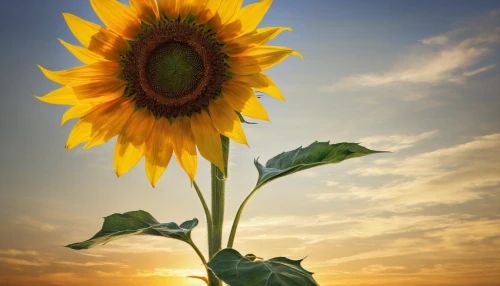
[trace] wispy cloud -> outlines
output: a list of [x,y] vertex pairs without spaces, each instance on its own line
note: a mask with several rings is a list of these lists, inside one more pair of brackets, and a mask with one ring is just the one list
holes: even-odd
[[340,185],[340,183],[336,181],[330,180],[324,180],[326,181],[321,181],[324,182],[328,187],[332,187]]
[[439,204],[457,204],[481,198],[488,195],[484,188],[498,186],[500,182],[500,155],[498,151],[500,147],[500,134],[494,134],[478,137],[467,143],[420,154],[401,159],[386,159],[376,160],[370,167],[361,167],[354,170],[350,173],[365,176],[394,176],[398,178],[379,187],[366,187],[355,185],[346,186],[343,192],[325,193],[310,195],[319,200],[327,201],[335,199],[344,199],[361,198],[385,201],[392,207],[401,206],[434,205]]
[[442,220],[436,223],[428,222],[429,226],[433,225],[417,235],[410,237],[401,236],[396,238],[389,236],[385,239],[377,240],[380,246],[375,249],[366,251],[360,251],[358,254],[341,256],[328,260],[325,264],[338,264],[353,261],[367,260],[374,258],[395,257],[405,255],[413,255],[425,253],[430,254],[439,254],[453,258],[459,258],[474,257],[477,259],[494,259],[498,250],[490,245],[488,241],[500,235],[500,220],[490,220],[479,218],[468,220],[452,220],[444,224]]
[[450,82],[461,83],[459,84],[465,83],[468,78],[476,75],[490,70],[495,68],[496,66],[496,64],[491,64],[493,65],[490,65],[473,70],[464,72],[460,75],[457,75],[449,79]]
[[17,224],[25,226],[33,229],[40,230],[46,232],[51,232],[59,228],[57,225],[52,224],[45,222],[40,221],[28,216],[21,216],[13,221]]
[[379,264],[373,264],[375,265],[370,265],[366,267],[365,267],[361,270],[362,272],[372,274],[386,272],[390,272],[392,273],[399,270],[403,270],[407,269],[407,267],[401,266],[390,266]]
[[96,275],[99,277],[121,277],[125,276],[122,272],[118,271],[110,272],[99,271],[95,271]]
[[0,255],[19,256],[38,256],[41,254],[37,251],[31,250],[26,250],[8,249],[0,249]]
[[390,151],[396,151],[409,148],[413,146],[420,141],[430,138],[434,136],[438,133],[438,130],[432,130],[434,131],[425,132],[420,134],[414,135],[399,134],[387,135],[382,135],[366,137],[359,139],[358,142],[361,142],[365,146],[372,149]]
[[108,266],[112,266],[124,268],[129,267],[128,265],[122,263],[116,262],[81,262],[61,261],[56,261],[55,263],[67,266],[85,267],[89,267]]
[[[299,216],[255,218],[248,221],[242,222],[241,227],[242,234],[241,239],[254,240],[269,240],[292,239],[300,240],[308,244],[313,244],[329,240],[341,241],[345,240],[365,238],[372,238],[383,235],[389,235],[434,230],[444,228],[453,228],[458,227],[466,221],[478,219],[476,217],[465,214],[429,215],[398,215],[387,217],[369,215],[353,216],[338,215],[331,213],[312,216]],[[308,231],[315,228],[321,228],[326,231],[320,234]],[[273,233],[265,233],[272,228]],[[264,234],[256,234],[257,230]]]
[[448,43],[450,39],[449,38],[447,35],[437,35],[439,36],[435,36],[421,40],[420,42],[426,45],[443,45]]
[[333,92],[363,88],[385,86],[400,84],[426,84],[449,83],[462,83],[469,77],[494,68],[495,64],[474,68],[496,49],[500,42],[500,27],[489,24],[489,27],[473,28],[469,27],[448,32],[444,34],[430,37],[422,40],[417,52],[408,53],[391,71],[350,75],[341,79],[336,83],[322,87],[322,91]]
[[0,263],[4,263],[13,266],[22,266],[41,267],[48,266],[50,263],[49,259],[50,255],[36,251],[32,250],[5,249],[0,251]]
[[138,275],[147,277],[152,276],[160,276],[164,277],[177,276],[183,277],[192,276],[206,276],[206,273],[202,268],[198,269],[184,269],[164,268],[155,268],[153,271],[149,272],[143,272]]
[[493,69],[496,67],[496,64],[492,64],[472,71],[466,72],[465,71],[463,75],[467,77],[476,75],[483,72]]
[[37,267],[48,266],[49,264],[48,262],[41,260],[35,259],[27,260],[29,259],[14,258],[4,257],[0,257],[0,262],[1,262],[12,265],[27,266],[32,266]]

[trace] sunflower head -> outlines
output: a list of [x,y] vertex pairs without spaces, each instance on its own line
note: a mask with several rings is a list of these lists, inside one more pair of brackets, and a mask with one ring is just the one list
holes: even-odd
[[37,98],[45,102],[72,106],[63,115],[62,124],[71,119],[79,119],[71,131],[66,146],[69,150],[82,143],[88,148],[101,144],[117,136],[114,158],[114,166],[118,176],[124,174],[145,157],[145,170],[153,187],[168,165],[173,155],[193,181],[197,167],[197,152],[224,172],[221,136],[225,136],[241,144],[248,144],[240,122],[240,114],[262,120],[269,120],[268,115],[256,96],[255,91],[263,92],[279,100],[285,99],[270,77],[262,73],[291,55],[301,56],[293,50],[285,47],[269,46],[264,45],[283,31],[292,29],[287,27],[256,28],[271,5],[272,0],[265,0],[242,7],[242,0],[130,0],[129,6],[114,0],[90,0],[91,5],[106,27],[102,27],[71,14],[63,14],[68,26],[82,46],[73,45],[61,40],[62,44],[85,65],[61,71],[52,71],[40,67],[45,76],[63,87]]

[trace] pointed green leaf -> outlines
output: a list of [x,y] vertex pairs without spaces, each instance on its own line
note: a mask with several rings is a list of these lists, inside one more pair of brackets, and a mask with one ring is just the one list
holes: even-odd
[[254,163],[259,173],[259,177],[255,189],[259,188],[275,179],[300,171],[327,164],[338,163],[348,159],[364,156],[377,153],[382,153],[384,152],[370,150],[356,143],[345,143],[331,144],[328,142],[315,142],[304,148],[300,147],[294,150],[282,153],[268,160],[265,166],[261,165],[257,159]]
[[173,222],[167,223],[159,223],[155,218],[145,211],[140,210],[119,214],[117,213],[104,218],[104,222],[101,230],[90,239],[82,242],[67,245],[67,247],[77,250],[88,249],[95,246],[105,244],[113,240],[133,235],[149,235],[166,237],[175,239],[190,243],[191,241],[191,232],[193,228],[197,226],[198,222],[196,218],[182,223],[180,226]]
[[231,248],[227,248],[220,251],[211,259],[207,265],[210,270],[221,280],[231,286],[281,286],[285,285],[290,286],[315,286],[319,284],[312,277],[313,273],[306,270],[301,266],[302,260],[293,260],[283,257],[279,257],[268,260],[257,260],[253,261],[247,257],[243,256],[237,251]]

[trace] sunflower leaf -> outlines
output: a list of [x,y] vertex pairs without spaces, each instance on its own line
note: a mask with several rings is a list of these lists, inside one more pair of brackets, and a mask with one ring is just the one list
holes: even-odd
[[259,177],[255,189],[258,189],[264,185],[278,178],[300,171],[327,164],[339,163],[345,160],[377,153],[385,153],[381,151],[374,151],[366,148],[356,143],[345,143],[331,144],[328,142],[315,142],[304,148],[300,147],[294,150],[282,153],[270,159],[264,166],[258,162],[257,158],[254,163],[259,173]]
[[181,224],[180,226],[173,222],[167,223],[160,223],[152,216],[147,212],[140,210],[119,214],[117,213],[104,218],[102,229],[91,238],[85,241],[65,246],[77,250],[88,249],[98,245],[102,245],[114,240],[134,235],[150,235],[171,238],[191,243],[191,232],[198,223],[198,219],[189,220]]
[[237,251],[231,248],[227,248],[220,251],[208,262],[207,267],[221,280],[227,284],[233,286],[280,286],[284,285],[291,286],[315,286],[319,284],[312,277],[313,273],[306,270],[301,266],[302,260],[293,260],[283,257],[278,257],[267,260],[258,260],[252,261],[249,257],[243,256]]

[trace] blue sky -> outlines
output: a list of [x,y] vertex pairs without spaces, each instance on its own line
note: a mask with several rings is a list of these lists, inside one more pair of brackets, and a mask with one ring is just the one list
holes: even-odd
[[[291,58],[269,72],[288,99],[285,104],[263,96],[262,101],[272,121],[245,126],[250,148],[233,143],[230,158],[231,177],[229,181],[227,223],[231,221],[238,206],[257,179],[252,159],[260,156],[263,162],[278,153],[320,140],[361,142],[365,146],[394,152],[303,172],[268,186],[255,197],[244,216],[236,248],[268,258],[285,254],[296,259],[308,256],[305,265],[317,274],[321,285],[402,285],[444,285],[440,277],[451,277],[448,285],[470,285],[472,280],[492,286],[500,277],[491,270],[499,267],[500,148],[500,54],[500,3],[495,1],[386,1],[276,0],[260,26],[292,26],[294,31],[281,34],[272,44],[291,47],[301,52],[306,59]],[[181,281],[184,268],[199,270],[199,264],[173,260],[192,253],[177,244],[154,240],[147,243],[162,249],[161,253],[139,247],[141,240],[133,240],[91,252],[95,257],[76,254],[59,246],[90,236],[101,226],[101,218],[112,213],[140,209],[149,211],[162,221],[182,221],[204,215],[187,177],[174,162],[153,190],[147,181],[142,163],[118,180],[112,168],[113,141],[90,150],[64,150],[66,139],[73,122],[59,129],[64,107],[46,105],[33,98],[32,94],[42,95],[58,87],[42,75],[36,64],[55,70],[64,69],[81,64],[56,40],[60,38],[77,44],[60,13],[69,12],[100,24],[88,1],[22,1],[4,2],[0,19],[1,46],[0,109],[0,217],[0,280],[23,286],[21,276],[26,273],[41,285],[57,285],[49,277],[99,277],[100,273],[125,273],[123,264],[134,268],[138,277],[158,277]],[[199,165],[198,182],[208,192],[208,164],[204,162]],[[118,252],[126,246],[139,262],[135,264]],[[204,248],[203,222],[194,236]],[[74,266],[90,262],[100,263],[103,268]],[[268,240],[264,247],[259,240]]]

